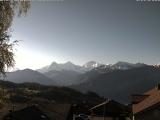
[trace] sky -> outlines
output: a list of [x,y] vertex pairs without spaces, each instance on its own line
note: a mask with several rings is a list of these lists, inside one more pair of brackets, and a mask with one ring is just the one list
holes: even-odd
[[37,69],[49,64],[54,61],[59,63],[63,63],[69,61],[79,65],[82,65],[91,60],[92,60],[107,64],[111,64],[115,63],[119,61],[125,61],[133,63],[139,62],[149,64],[156,64],[160,62],[160,19],[160,2],[153,2],[130,0],[53,0],[47,1],[32,1],[30,9],[26,16],[19,17],[15,17],[12,27],[12,40],[20,40],[19,45],[15,47],[15,57],[16,63],[15,68],[23,69],[26,68]]

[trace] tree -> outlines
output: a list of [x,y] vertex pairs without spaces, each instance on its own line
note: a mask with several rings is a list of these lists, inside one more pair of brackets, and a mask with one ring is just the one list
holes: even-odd
[[7,69],[14,66],[15,62],[14,59],[14,55],[13,51],[14,45],[19,41],[15,41],[11,42],[10,39],[11,33],[10,31],[14,15],[15,17],[15,15],[22,16],[20,15],[25,15],[30,7],[30,2],[28,1],[19,1],[11,0],[9,1],[0,1],[0,75],[5,75]]

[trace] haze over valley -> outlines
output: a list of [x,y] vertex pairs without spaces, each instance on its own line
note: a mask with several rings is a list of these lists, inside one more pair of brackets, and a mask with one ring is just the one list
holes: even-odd
[[[108,65],[93,61],[90,61],[85,64],[81,66],[75,64],[71,62],[67,62],[63,64],[59,64],[53,61],[50,65],[42,67],[41,69],[33,70],[29,69],[19,70],[12,72],[7,73],[7,76],[5,80],[17,83],[37,83],[41,84],[46,85],[66,86],[77,90],[81,92],[85,92],[92,91],[100,95],[100,96],[104,96],[110,98],[115,99],[122,102],[128,102],[128,98],[130,94],[137,93],[142,93],[148,89],[154,87],[159,81],[160,83],[160,69],[159,65],[149,65],[142,63],[134,63],[136,64],[125,62],[118,62],[112,65],[110,64]],[[114,91],[113,89],[114,86]]]

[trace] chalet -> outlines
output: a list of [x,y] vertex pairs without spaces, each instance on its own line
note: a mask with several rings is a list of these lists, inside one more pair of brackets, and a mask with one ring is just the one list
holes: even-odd
[[42,112],[39,108],[33,105],[34,106],[30,106],[20,110],[13,112],[10,113],[4,117],[4,120],[50,120],[48,116]]
[[91,113],[91,115],[90,119],[93,120],[127,120],[125,119],[130,120],[131,113],[131,109],[127,106],[119,103],[113,100],[108,100],[90,109]]
[[132,98],[132,109],[133,113],[134,117],[133,115],[133,120],[160,120],[160,92],[159,87],[157,87],[155,88],[150,90],[142,95],[133,95]]
[[40,106],[40,104],[30,105],[27,106],[22,109],[18,110],[12,111],[5,116],[4,116],[3,120],[70,120],[72,119],[71,112],[71,105],[69,104],[54,103],[46,104],[47,103],[43,104],[43,102]]

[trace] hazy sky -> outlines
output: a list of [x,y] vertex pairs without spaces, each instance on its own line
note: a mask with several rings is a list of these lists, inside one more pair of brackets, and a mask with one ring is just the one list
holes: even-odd
[[154,64],[160,62],[160,2],[136,2],[136,0],[63,0],[54,0],[52,1],[41,1],[37,1],[31,2],[31,8],[28,13],[26,17],[15,18],[13,25],[13,39],[17,39],[22,40],[16,48],[16,67],[21,69],[26,68],[30,68],[35,69],[51,63],[53,61],[60,63],[71,61],[77,64],[81,65],[88,61],[93,60],[98,61],[104,63],[114,63],[118,61],[126,61],[135,63],[138,62],[143,62],[149,64]]

